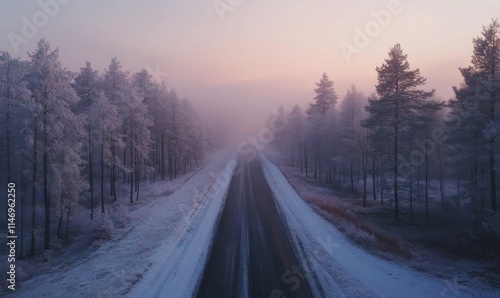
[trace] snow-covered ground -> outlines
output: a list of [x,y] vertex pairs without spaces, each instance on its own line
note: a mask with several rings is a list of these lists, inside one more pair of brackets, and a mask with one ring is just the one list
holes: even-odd
[[[92,247],[81,253],[69,253],[47,263],[53,266],[49,271],[19,283],[17,291],[9,295],[15,297],[193,297],[200,280],[210,247],[215,225],[222,209],[233,171],[236,165],[235,158],[228,153],[222,153],[211,157],[204,167],[171,183],[159,182],[145,191],[150,197],[147,203],[138,206],[129,213],[127,226],[116,231],[113,239]],[[381,259],[370,254],[350,241],[330,223],[317,214],[296,192],[278,168],[262,155],[262,168],[276,199],[282,217],[288,224],[294,247],[302,263],[305,273],[293,268],[283,274],[281,289],[295,289],[306,277],[316,297],[500,297],[500,292],[482,285],[458,283],[454,280],[443,280],[408,268],[400,264]]]
[[[315,296],[338,297],[500,297],[500,291],[492,289],[486,286],[474,284],[474,286],[460,284],[453,280],[440,280],[432,276],[421,273],[392,262],[375,257],[351,242],[330,223],[314,212],[312,208],[302,200],[279,169],[264,156],[261,156],[263,171],[275,196],[282,215],[288,224],[296,250],[302,261],[306,277],[310,284]],[[283,287],[291,287],[297,284],[283,282]],[[300,277],[299,273],[294,277]]]
[[145,277],[130,293],[130,297],[193,297],[200,281],[207,258],[216,223],[225,201],[233,173],[236,167],[236,162],[232,157],[213,185],[205,196],[200,208],[196,211],[191,212],[191,216],[185,219],[187,224],[175,233],[180,235],[175,242],[165,241],[151,260],[154,264]]
[[[97,248],[90,248],[85,252],[60,261],[48,272],[19,283],[17,290],[9,295],[13,297],[114,297],[126,295],[133,297],[189,297],[195,289],[196,283],[201,275],[212,236],[213,227],[221,210],[234,166],[233,158],[228,164],[231,155],[226,152],[210,157],[205,166],[195,172],[172,182],[168,187],[173,193],[169,195],[160,193],[156,198],[149,198],[149,202],[130,212],[126,228],[116,231],[114,239],[104,242]],[[152,194],[158,193],[153,190]]]

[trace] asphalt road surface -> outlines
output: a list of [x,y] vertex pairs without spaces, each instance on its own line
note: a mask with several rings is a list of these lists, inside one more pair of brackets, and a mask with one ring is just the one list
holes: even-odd
[[281,220],[271,191],[264,177],[259,160],[244,164],[242,173],[233,177],[226,202],[213,239],[211,250],[197,293],[197,297],[308,297],[312,297],[312,293],[303,274],[288,238],[286,223]]

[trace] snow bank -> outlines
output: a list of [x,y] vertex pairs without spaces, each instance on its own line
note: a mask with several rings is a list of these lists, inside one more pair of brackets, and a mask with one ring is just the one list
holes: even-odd
[[485,292],[463,286],[454,281],[439,280],[435,278],[376,257],[351,243],[347,238],[332,225],[320,216],[300,197],[277,167],[262,154],[261,159],[264,173],[276,198],[277,203],[282,213],[282,217],[287,221],[297,253],[301,260],[308,280],[316,296],[337,297],[442,297],[491,296],[500,295],[500,292]]

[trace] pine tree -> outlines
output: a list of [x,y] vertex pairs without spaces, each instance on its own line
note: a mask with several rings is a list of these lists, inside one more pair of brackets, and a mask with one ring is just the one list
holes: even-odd
[[161,155],[162,137],[165,127],[165,101],[163,100],[164,96],[163,90],[161,86],[153,80],[153,77],[146,69],[132,75],[131,83],[133,88],[137,94],[139,96],[143,99],[143,103],[147,109],[147,113],[152,121],[151,134],[152,148],[148,162],[150,166],[154,167],[155,170],[150,172],[152,179],[155,179],[156,172],[162,174],[162,162],[165,158]]
[[80,99],[79,105],[80,105],[78,109],[84,117],[85,119],[87,131],[87,147],[86,145],[87,153],[88,181],[90,188],[90,199],[91,219],[93,218],[94,202],[94,142],[93,131],[96,129],[95,124],[91,120],[91,107],[99,95],[99,78],[98,71],[93,70],[90,62],[86,62],[86,66],[80,70],[74,81],[73,87]]
[[351,192],[354,193],[354,166],[359,164],[361,160],[361,169],[363,173],[364,182],[364,201],[366,205],[366,194],[367,154],[367,142],[364,129],[361,125],[362,120],[366,118],[366,113],[364,109],[367,103],[366,97],[353,85],[347,92],[340,106],[339,125],[341,130],[342,152],[348,164],[350,171],[350,182]]
[[[130,93],[130,89],[128,77],[128,73],[122,71],[121,62],[116,57],[112,59],[110,64],[104,75],[103,85],[103,89],[107,98],[111,101],[111,104],[116,105],[119,115],[126,115],[128,112],[127,103],[127,99]],[[117,168],[121,168],[124,172],[124,177],[126,171],[125,167],[126,159],[125,157],[121,161],[118,155],[116,144],[112,144],[111,151],[112,152],[111,167],[110,191],[114,201],[116,201],[116,192]],[[125,130],[128,128],[123,125],[123,117],[119,127],[122,131],[121,135],[126,136]],[[114,133],[119,134],[119,130]],[[125,149],[123,153],[125,155]]]
[[[314,90],[316,94],[314,101],[307,110],[309,129],[311,140],[311,149],[314,166],[314,177],[321,179],[321,166],[328,150],[326,142],[327,137],[327,133],[334,133],[332,132],[327,132],[326,125],[328,112],[334,113],[335,105],[337,101],[337,96],[334,89],[334,83],[328,77],[326,73],[324,73],[319,83],[316,83],[317,88]],[[335,119],[331,116],[330,122],[334,123]]]
[[175,179],[177,175],[177,167],[179,132],[179,119],[180,101],[175,90],[171,90],[167,97],[168,102],[167,113],[167,117],[169,120],[167,125],[167,129],[168,143],[167,147],[168,161],[167,159],[169,180]]
[[137,201],[139,197],[140,175],[149,173],[150,169],[147,164],[147,160],[151,150],[151,144],[150,127],[152,126],[152,122],[149,118],[146,107],[143,102],[143,98],[135,93],[137,92],[132,92],[129,103],[129,112],[127,117],[124,122],[128,127],[130,147],[130,183],[131,187],[130,196],[130,203],[133,203],[133,195],[134,185],[137,194],[136,199]]
[[388,133],[393,141],[393,178],[395,219],[399,219],[399,188],[398,184],[399,172],[398,162],[400,151],[400,139],[407,132],[409,125],[409,121],[416,116],[421,101],[431,97],[435,91],[424,91],[417,88],[426,84],[426,79],[420,75],[419,69],[411,70],[406,56],[403,52],[401,46],[398,44],[389,50],[389,57],[382,66],[376,68],[378,75],[378,83],[376,87],[377,93],[380,99],[376,100],[370,99],[367,110],[370,114],[369,118],[365,121],[365,126],[374,128],[381,133]]
[[317,108],[320,114],[325,117],[327,112],[331,107],[335,107],[338,98],[335,92],[334,87],[334,83],[329,78],[326,73],[324,73],[319,83],[316,83],[317,88],[314,90],[316,94],[314,103],[311,104],[311,107]]
[[30,60],[29,87],[32,93],[32,99],[40,108],[33,117],[39,120],[38,125],[40,132],[40,153],[42,157],[43,185],[43,192],[45,211],[45,249],[50,249],[50,234],[51,212],[53,201],[65,200],[69,202],[73,200],[78,200],[78,196],[84,185],[78,172],[82,163],[80,156],[81,144],[81,138],[83,138],[83,121],[73,113],[72,108],[78,101],[78,97],[71,87],[72,76],[68,70],[64,69],[58,60],[58,50],[51,51],[49,43],[43,39],[38,42],[36,50],[29,54]]
[[5,146],[0,147],[5,147],[6,159],[6,170],[8,183],[21,180],[17,177],[14,181],[12,165],[14,160],[19,160],[20,156],[17,153],[21,151],[23,141],[21,131],[24,125],[23,120],[29,108],[30,102],[30,92],[24,79],[27,72],[27,64],[19,59],[12,58],[8,52],[0,52],[0,109],[2,112],[3,123],[5,123],[5,139],[2,137],[2,143],[5,142]]
[[[459,69],[465,82],[459,87],[453,87],[457,98],[449,102],[452,117],[450,123],[453,132],[452,136],[457,141],[457,145],[463,147],[462,159],[470,165],[472,174],[472,182],[471,193],[473,201],[477,201],[478,186],[479,168],[482,163],[486,163],[489,175],[489,192],[492,211],[497,209],[497,178],[496,169],[498,134],[497,128],[499,120],[498,113],[498,105],[500,101],[500,23],[494,19],[489,26],[483,27],[482,36],[474,39],[474,50],[470,67]],[[487,156],[487,161],[483,160],[483,156]]]
[[117,109],[116,105],[112,104],[110,100],[105,96],[104,92],[101,91],[93,102],[89,114],[91,116],[89,120],[93,123],[96,128],[95,134],[96,132],[97,142],[99,143],[100,165],[100,190],[101,212],[105,213],[105,189],[104,185],[105,175],[105,165],[109,168],[116,164],[116,157],[112,152],[114,148],[119,149],[124,147],[123,137],[119,132],[122,122]]
[[304,112],[300,106],[297,103],[293,108],[288,117],[289,122],[287,126],[286,132],[287,136],[287,147],[291,149],[292,161],[296,158],[298,161],[298,163],[302,174],[304,168],[305,142],[305,127],[306,117]]

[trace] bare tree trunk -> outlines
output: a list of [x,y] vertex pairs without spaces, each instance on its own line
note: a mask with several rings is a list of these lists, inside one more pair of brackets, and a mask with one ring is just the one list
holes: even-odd
[[162,180],[166,180],[166,174],[165,155],[165,142],[164,144],[165,138],[165,134],[166,133],[162,132],[161,139],[160,157],[161,167],[160,165],[161,176]]
[[439,169],[439,177],[440,191],[441,199],[443,210],[445,213],[447,212],[446,207],[445,201],[444,186],[444,176],[442,164],[441,145],[442,144],[438,144],[438,149]]
[[35,255],[35,232],[36,224],[35,226],[36,202],[36,191],[37,169],[37,142],[38,138],[37,133],[37,119],[35,116],[34,121],[34,137],[33,156],[34,162],[33,162],[32,185],[32,221],[31,240],[30,255],[33,256]]
[[[123,168],[124,166],[123,173],[123,183],[124,185],[127,181],[126,163],[126,150],[127,152],[126,144],[123,149]],[[123,134],[125,137],[125,128]],[[132,151],[132,146],[130,150]],[[133,166],[131,165],[130,165],[131,167]]]
[[317,173],[318,161],[317,156],[315,153],[314,160],[314,179],[317,179]]
[[93,219],[94,205],[94,185],[93,156],[93,144],[91,127],[89,125],[89,179],[90,193],[90,197],[91,219]]
[[299,154],[300,166],[300,170],[302,174],[303,172],[303,162],[301,145],[302,147],[301,142],[299,142]]
[[[491,207],[493,211],[497,211],[497,197],[496,180],[495,153],[496,138],[493,136],[490,141],[489,163],[490,183],[490,193]],[[495,108],[496,104],[495,100],[492,100],[490,114],[490,118],[492,123],[496,123],[495,114]],[[495,72],[493,69],[492,73],[492,77],[495,77]]]
[[66,230],[65,238],[65,242],[68,243],[69,228],[70,212],[70,207],[68,207],[67,213]]
[[[396,124],[395,130],[394,151],[394,200],[395,208],[394,210],[395,220],[399,220],[399,207],[398,186],[398,151],[398,127]],[[396,115],[396,119],[397,121],[397,117]]]
[[130,156],[130,163],[131,167],[130,178],[130,204],[133,204],[134,179],[134,173],[135,175],[133,160],[133,154],[132,149],[133,151],[132,139],[132,135],[130,138],[130,145],[131,149]]
[[377,200],[376,193],[376,183],[375,160],[375,156],[373,156],[372,161],[372,184],[373,200],[375,201]]
[[495,141],[494,138],[491,142],[491,147],[494,148],[490,150],[489,164],[490,180],[490,193],[491,207],[493,211],[497,211],[497,197],[496,192],[497,194],[496,185],[496,179],[495,158],[495,151],[494,149],[495,145]]
[[351,194],[354,194],[354,185],[353,168],[353,162],[351,159],[350,164],[350,182]]
[[137,186],[136,201],[140,200],[139,199],[140,185],[140,167],[137,172],[137,176],[136,180],[137,182]]
[[105,212],[104,201],[104,161],[104,140],[102,140],[101,145],[101,212],[103,213]]
[[63,211],[61,207],[61,209],[60,214],[58,222],[57,237],[57,238],[61,238],[60,236],[62,221],[63,215]]
[[385,177],[383,173],[381,173],[380,178],[380,184],[381,182],[380,188],[380,192],[381,204],[383,207],[384,203],[384,191],[385,187],[384,183],[385,181]]
[[305,169],[306,177],[307,179],[309,175],[308,174],[308,160],[307,151],[305,147],[304,148],[304,161],[305,165],[304,163]]
[[[47,128],[48,122],[47,123],[48,112],[45,104],[43,115],[43,125],[44,129],[43,136],[44,145],[43,156],[43,170],[44,192],[45,216],[45,248],[46,250],[50,249],[50,199],[49,195],[48,174],[49,176],[48,169],[48,132]],[[47,93],[44,97],[47,98]]]
[[321,158],[318,158],[318,176],[320,184],[322,180],[322,171],[321,162]]
[[367,195],[367,178],[368,172],[367,174],[368,161],[365,155],[366,155],[363,150],[362,157],[362,167],[363,185],[363,206],[366,207]]
[[[428,159],[428,153],[427,146],[425,146],[425,219],[428,220],[429,218],[429,178]],[[426,139],[428,138],[428,134],[427,129],[425,135],[426,135]]]

